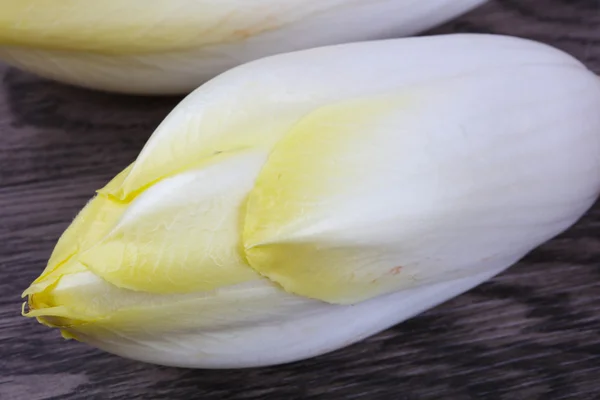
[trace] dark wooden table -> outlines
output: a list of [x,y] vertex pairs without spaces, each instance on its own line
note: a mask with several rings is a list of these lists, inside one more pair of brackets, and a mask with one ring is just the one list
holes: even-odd
[[[425,314],[349,348],[308,361],[272,368],[232,371],[185,370],[142,364],[106,354],[80,343],[62,340],[58,333],[20,316],[20,292],[40,273],[60,233],[97,188],[132,161],[158,123],[176,104],[180,98],[137,98],[97,93],[45,81],[14,69],[0,66],[0,345],[0,400],[82,399],[237,399],[242,400],[335,399],[600,399],[600,206],[593,210],[571,230],[531,254],[524,261],[492,281]],[[461,31],[502,33],[537,39],[571,52],[600,74],[600,0],[496,0],[435,32]]]

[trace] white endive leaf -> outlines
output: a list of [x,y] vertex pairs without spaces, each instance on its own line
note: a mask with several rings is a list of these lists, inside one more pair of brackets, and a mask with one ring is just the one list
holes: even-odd
[[494,69],[504,70],[529,64],[574,66],[580,70],[581,64],[567,55],[547,46],[507,37],[482,35],[452,35],[446,36],[348,44],[281,55],[262,59],[231,70],[212,80],[186,97],[161,124],[149,140],[121,185],[110,190],[112,195],[124,199],[151,183],[208,159],[216,153],[261,147],[268,150],[306,115],[323,106],[356,98],[373,97],[403,93],[411,88]]
[[[516,262],[530,250],[566,228],[589,207],[598,193],[597,175],[600,170],[600,113],[596,112],[600,99],[600,82],[592,75],[582,74],[580,68],[552,64],[493,69],[438,82],[408,87],[392,97],[367,98],[322,108],[304,118],[276,145],[248,200],[244,242],[250,265],[291,292],[337,303],[356,302],[391,291],[464,276]],[[553,79],[568,84],[548,86]]]
[[103,90],[138,93],[182,93],[191,91],[207,80],[237,65],[266,56],[327,45],[411,35],[447,21],[481,4],[486,0],[254,0],[155,0],[150,3],[144,0],[108,0],[102,1],[80,0],[0,0],[0,59],[13,65],[52,79]]
[[527,40],[489,35],[449,35],[334,46],[281,55],[252,62],[221,75],[187,97],[156,130],[134,163],[117,176],[85,207],[59,241],[45,271],[28,289],[30,315],[70,336],[126,357],[168,365],[202,367],[245,367],[294,361],[343,347],[419,313],[465,291],[503,271],[540,244],[570,227],[591,205],[600,193],[600,80],[576,60],[561,51]]
[[29,316],[40,316],[40,321],[48,325],[60,327],[64,337],[77,339],[114,354],[151,363],[180,367],[205,368],[239,368],[274,365],[314,357],[350,345],[428,309],[475,286],[499,271],[487,271],[464,278],[439,283],[422,288],[404,290],[350,306],[333,305],[292,295],[266,280],[259,280],[232,286],[209,292],[181,295],[153,295],[116,288],[88,272],[63,277],[53,290],[53,301],[61,305],[30,312]]

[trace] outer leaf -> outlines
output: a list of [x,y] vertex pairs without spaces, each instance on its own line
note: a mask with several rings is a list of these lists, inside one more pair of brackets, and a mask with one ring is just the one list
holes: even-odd
[[263,279],[213,291],[182,295],[155,295],[115,288],[89,273],[65,276],[44,299],[53,307],[32,311],[29,316],[39,316],[43,323],[60,328],[64,337],[80,340],[117,355],[148,362],[181,367],[210,368],[237,368],[279,364],[319,355],[353,343],[417,314],[473,287],[498,271],[490,271],[465,278],[399,292],[351,306],[333,305],[288,294],[279,287]]
[[[545,241],[566,229],[590,207],[600,191],[600,137],[597,130],[600,125],[600,81],[586,70],[558,58],[552,62],[528,65],[524,60],[518,65],[501,65],[445,79],[421,81],[418,68],[413,71],[414,84],[392,89],[393,95],[369,97],[323,107],[305,117],[276,146],[260,175],[248,201],[244,238],[248,261],[255,269],[293,293],[335,303],[356,303],[382,294],[508,266]],[[402,65],[418,64],[426,53],[404,53],[411,59]],[[355,57],[374,57],[357,51]],[[514,55],[512,63],[522,58]]]

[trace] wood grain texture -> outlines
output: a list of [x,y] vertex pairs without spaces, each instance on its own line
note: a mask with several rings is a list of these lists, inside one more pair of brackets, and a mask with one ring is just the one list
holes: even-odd
[[[0,400],[85,399],[233,399],[238,400],[337,399],[584,399],[600,399],[600,206],[596,207],[575,227],[531,254],[525,260],[497,278],[418,317],[344,350],[306,361],[278,367],[235,371],[185,370],[148,365],[105,354],[80,343],[62,340],[57,333],[20,316],[20,292],[40,273],[60,233],[97,188],[133,160],[155,127],[181,99],[175,98],[138,98],[97,93],[49,82],[16,70],[0,67]],[[600,74],[600,0],[497,0],[433,32],[491,32],[533,38],[569,51]]]

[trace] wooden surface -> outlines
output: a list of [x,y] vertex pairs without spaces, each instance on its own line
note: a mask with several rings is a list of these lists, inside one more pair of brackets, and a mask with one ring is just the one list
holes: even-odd
[[[61,340],[58,333],[20,316],[20,292],[40,273],[60,233],[95,190],[134,159],[152,131],[179,99],[173,98],[136,98],[95,93],[45,81],[24,73],[0,66],[0,367],[0,400],[81,399],[285,399],[583,399],[600,399],[600,206],[572,229],[533,253],[527,259],[492,281],[425,314],[349,348],[308,361],[272,368],[235,371],[182,370],[148,365],[105,354],[78,342]],[[496,0],[435,32],[459,31],[504,33],[536,39],[569,51],[600,74],[600,2],[596,0]]]

